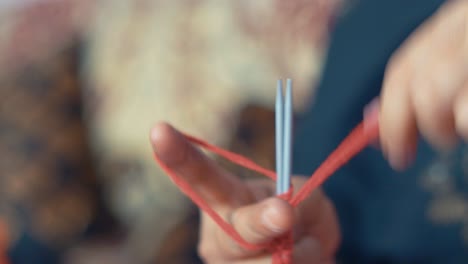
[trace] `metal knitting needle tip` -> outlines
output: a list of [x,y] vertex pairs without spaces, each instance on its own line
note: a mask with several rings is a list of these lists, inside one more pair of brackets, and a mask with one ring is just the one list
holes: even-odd
[[291,175],[292,151],[292,133],[293,111],[292,88],[292,80],[287,78],[286,90],[284,111],[283,142],[283,161],[282,186],[283,192],[285,192],[290,189]]
[[283,88],[282,81],[281,79],[277,81],[277,87],[275,107],[275,137],[276,143],[275,141],[276,151],[276,171],[277,175],[276,188],[276,194],[278,195],[283,193],[283,179],[282,175],[283,171],[283,140],[284,142],[283,135],[283,113],[284,109],[283,104],[284,104],[283,95]]

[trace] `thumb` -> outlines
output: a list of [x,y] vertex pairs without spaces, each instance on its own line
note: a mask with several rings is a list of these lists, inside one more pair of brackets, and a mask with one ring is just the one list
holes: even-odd
[[[292,229],[294,222],[294,208],[285,201],[279,198],[268,198],[262,202],[242,207],[232,211],[229,220],[238,233],[248,242],[254,244],[261,244],[266,243],[277,237],[282,235]],[[225,234],[221,231],[222,239],[219,240],[227,242],[222,246],[230,257],[244,257],[257,253],[255,252],[247,251],[239,246],[233,244],[231,239],[225,239]]]

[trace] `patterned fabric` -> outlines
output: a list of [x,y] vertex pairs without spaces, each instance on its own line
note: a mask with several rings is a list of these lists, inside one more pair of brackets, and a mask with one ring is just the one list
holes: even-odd
[[[280,76],[294,78],[296,111],[302,111],[309,103],[313,92],[312,88],[319,74],[328,29],[339,1],[321,0],[281,1],[220,1],[216,0],[194,1],[124,1],[101,2],[98,8],[98,17],[90,29],[85,72],[86,84],[86,106],[93,144],[111,209],[130,231],[134,255],[151,258],[153,248],[170,247],[172,231],[189,222],[188,202],[154,163],[148,141],[148,131],[153,123],[165,120],[186,132],[224,147],[232,145],[235,149],[248,151],[246,146],[236,145],[238,135],[249,137],[238,127],[251,122],[245,119],[245,113],[251,111],[252,120],[268,119],[268,112],[272,110],[276,79]],[[261,149],[257,153],[264,153],[272,147],[269,132],[263,140],[250,144]],[[272,124],[265,122],[266,127],[256,126],[250,128],[252,143]],[[253,154],[261,164],[271,165],[268,155]],[[258,106],[248,110],[247,104]]]
[[[70,1],[40,1],[24,10],[6,13],[0,11],[0,161],[0,245],[13,249],[12,260],[18,263],[37,263],[35,258],[46,251],[54,255],[64,255],[60,262],[73,264],[90,263],[199,263],[196,253],[198,214],[154,165],[147,137],[149,127],[156,121],[165,120],[188,132],[251,158],[266,167],[273,167],[274,116],[272,110],[275,80],[279,76],[294,77],[296,112],[304,110],[314,93],[313,88],[320,72],[328,29],[340,0],[256,1],[181,0],[173,1]],[[438,228],[460,227],[456,234],[468,244],[468,199],[463,191],[467,185],[467,149],[463,147],[457,155],[448,154],[438,157],[416,178],[418,189],[423,189],[428,198],[423,218]],[[220,160],[218,162],[242,177],[255,177],[252,173]],[[79,38],[87,44],[81,47],[70,45],[77,42],[75,36],[85,31]],[[114,220],[123,225],[123,234],[119,233],[121,226],[114,225]],[[85,60],[84,68],[77,62],[79,58]],[[348,7],[359,1],[347,1]],[[37,249],[23,253],[33,245]],[[311,170],[310,159],[305,166]]]
[[[272,167],[272,109],[275,83],[278,76],[294,77],[296,110],[300,111],[306,107],[313,92],[311,88],[319,75],[328,29],[340,0],[256,1],[179,0],[175,1],[40,1],[24,10],[2,15],[0,27],[0,68],[9,68],[2,72],[0,146],[9,158],[1,161],[0,170],[15,171],[15,177],[1,175],[0,180],[8,183],[2,190],[2,208],[14,241],[21,241],[24,231],[51,248],[65,252],[66,263],[149,263],[191,263],[196,261],[195,253],[197,214],[188,202],[154,164],[148,139],[149,128],[157,121],[167,120],[183,130],[246,155],[266,166]],[[89,224],[95,221],[102,209],[109,209],[126,232],[121,236],[76,243],[85,231],[97,229]],[[76,55],[68,52],[57,55],[57,50],[74,42],[76,34],[86,44],[81,48],[84,65],[78,69],[75,62],[67,62]],[[225,164],[242,176],[251,177],[250,173]],[[103,185],[103,193],[98,192],[98,185]],[[102,195],[104,206],[98,203]]]
[[92,16],[93,5],[94,1],[90,0],[11,0],[0,2],[0,70],[0,76],[7,76],[13,73],[20,68],[32,63],[40,63],[59,50],[66,46],[72,45],[75,36],[85,31],[87,23]]
[[0,80],[0,162],[0,217],[8,224],[9,246],[13,245],[27,233],[36,239],[55,249],[63,249],[65,245],[76,242],[96,217],[98,202],[96,195],[97,187],[96,177],[92,169],[87,140],[87,134],[82,121],[82,109],[77,71],[77,58],[76,49],[72,48],[52,58],[48,61],[37,65],[31,65],[10,78],[4,78]]

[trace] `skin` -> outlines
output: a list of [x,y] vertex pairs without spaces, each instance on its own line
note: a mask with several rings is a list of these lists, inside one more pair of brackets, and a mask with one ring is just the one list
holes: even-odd
[[[310,196],[297,208],[292,207],[282,199],[274,197],[275,183],[269,180],[256,180],[244,181],[224,170],[194,147],[182,137],[180,133],[168,124],[163,123],[157,125],[152,129],[150,137],[153,144],[153,149],[160,159],[188,182],[210,205],[214,209],[230,223],[246,241],[256,244],[265,243],[293,229],[295,240],[294,257],[295,263],[332,263],[333,257],[340,240],[340,236],[334,208],[332,204],[321,191],[316,191]],[[239,246],[216,225],[206,214],[202,213],[199,252],[205,263],[221,263],[252,264],[271,263],[271,256],[266,251],[248,251]],[[293,184],[296,190],[305,183],[306,177],[292,177]]]
[[[377,112],[380,132],[380,146],[394,169],[404,169],[410,164],[415,154],[418,139],[421,135],[436,148],[444,150],[452,148],[460,138],[468,140],[468,55],[468,0],[452,0],[443,5],[438,11],[415,31],[392,57],[386,69],[382,93],[379,99],[368,107],[366,113]],[[271,181],[242,181],[237,177],[223,170],[188,143],[177,130],[166,123],[156,125],[152,130],[150,138],[155,152],[165,163],[188,181],[194,188],[214,209],[228,220],[246,241],[253,243],[266,243],[292,229],[295,237],[294,256],[294,263],[333,263],[335,253],[340,241],[340,233],[333,205],[320,190],[316,191],[298,208],[293,208],[280,198],[272,198],[275,187]],[[201,238],[199,242],[199,252],[205,263],[264,264],[271,263],[271,256],[265,251],[247,251],[236,244],[208,217],[202,213],[201,220]],[[306,178],[294,177],[293,183],[296,189],[303,185]]]
[[422,136],[426,140],[435,148],[444,151],[453,148],[460,139],[468,140],[468,7],[468,1],[449,1],[439,9],[437,13],[415,31],[392,57],[387,67],[384,80],[379,119],[380,125],[380,144],[390,163],[396,169],[401,170],[410,165],[415,156],[418,137]]

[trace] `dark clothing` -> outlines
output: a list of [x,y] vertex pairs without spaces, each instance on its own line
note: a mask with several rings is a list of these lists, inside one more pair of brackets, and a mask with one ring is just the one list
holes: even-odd
[[[461,147],[456,156],[442,157],[433,152],[426,143],[421,142],[415,164],[408,170],[402,173],[392,171],[378,150],[369,148],[361,153],[326,182],[324,189],[337,207],[343,236],[343,241],[339,256],[343,263],[391,263],[433,264],[468,263],[468,247],[463,234],[468,217],[456,210],[462,208],[468,209],[466,190],[467,173],[463,172],[462,155],[465,149]],[[332,36],[327,59],[322,78],[310,110],[300,118],[295,139],[294,167],[297,174],[310,175],[327,156],[362,118],[363,107],[380,93],[386,63],[391,55],[414,29],[435,12],[444,0],[390,0],[386,1],[360,0],[338,22]]]

